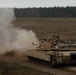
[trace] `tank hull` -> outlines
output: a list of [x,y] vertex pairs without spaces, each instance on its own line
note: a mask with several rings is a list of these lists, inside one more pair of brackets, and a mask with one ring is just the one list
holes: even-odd
[[46,51],[32,50],[28,50],[27,49],[26,54],[29,58],[30,59],[34,61],[36,60],[38,63],[40,61],[41,62],[42,60],[44,65],[46,62],[50,64],[50,65],[63,64],[72,64],[76,63],[76,51]]

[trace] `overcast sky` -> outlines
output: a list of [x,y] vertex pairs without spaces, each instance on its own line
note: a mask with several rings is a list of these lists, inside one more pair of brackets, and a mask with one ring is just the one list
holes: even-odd
[[62,7],[69,6],[76,6],[76,0],[0,0],[0,7],[16,7],[20,8],[31,7],[47,7],[60,6],[64,6]]

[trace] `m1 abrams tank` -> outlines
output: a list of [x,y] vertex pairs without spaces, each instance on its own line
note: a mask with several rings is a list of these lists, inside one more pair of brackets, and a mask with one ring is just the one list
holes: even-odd
[[37,61],[37,62],[40,61],[40,62],[43,61],[43,64],[48,63],[51,67],[57,64],[65,64],[76,63],[76,41],[71,39],[63,40],[61,40],[59,36],[55,35],[55,36],[50,37],[46,39],[41,39],[38,48],[37,46],[37,50],[28,50],[27,49],[26,54],[30,60]]

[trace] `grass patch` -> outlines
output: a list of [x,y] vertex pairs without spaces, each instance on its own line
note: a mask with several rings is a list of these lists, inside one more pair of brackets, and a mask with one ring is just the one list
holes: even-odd
[[0,62],[0,75],[51,75],[49,73],[40,71],[41,70],[37,70],[33,68],[28,67],[21,65],[13,63],[10,63]]

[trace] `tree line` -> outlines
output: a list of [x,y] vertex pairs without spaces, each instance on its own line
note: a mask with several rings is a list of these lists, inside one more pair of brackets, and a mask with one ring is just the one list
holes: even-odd
[[15,14],[17,18],[21,18],[30,17],[38,17],[36,18],[41,17],[76,17],[76,7],[71,7],[67,6],[69,7],[47,7],[49,8],[44,7],[34,8],[36,7],[32,8],[27,7],[29,8],[14,8]]

